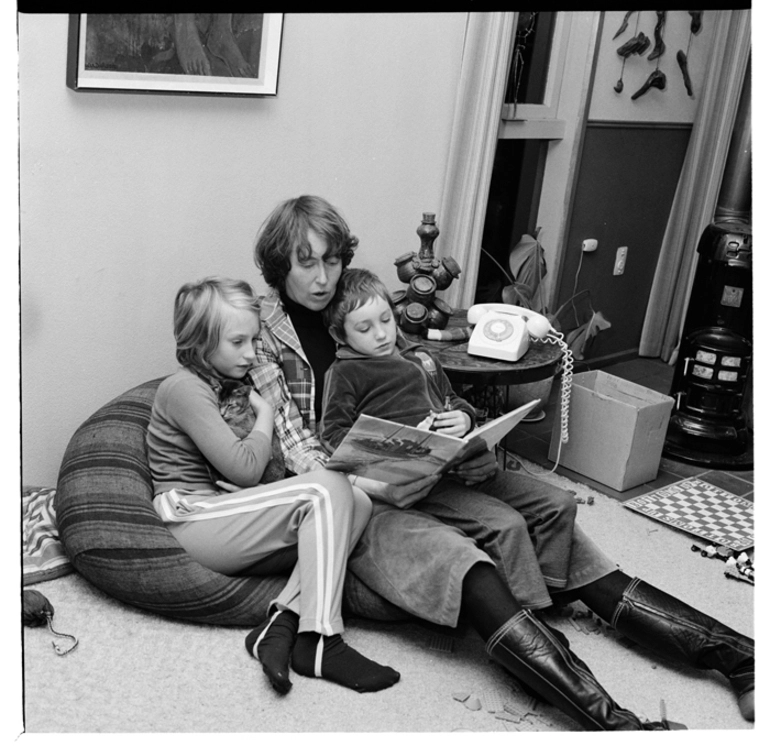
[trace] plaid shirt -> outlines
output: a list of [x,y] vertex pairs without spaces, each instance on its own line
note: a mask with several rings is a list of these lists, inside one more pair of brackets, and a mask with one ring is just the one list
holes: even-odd
[[261,301],[262,328],[256,348],[256,363],[251,372],[251,377],[258,392],[273,406],[275,413],[275,430],[279,437],[288,469],[296,474],[300,474],[323,467],[328,459],[316,435],[317,426],[314,409],[315,383],[312,369],[306,357],[291,321],[284,309],[276,290],[271,290]]

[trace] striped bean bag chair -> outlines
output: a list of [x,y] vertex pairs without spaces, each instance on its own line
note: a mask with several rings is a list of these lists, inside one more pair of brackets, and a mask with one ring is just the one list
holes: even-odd
[[[168,617],[191,622],[232,626],[253,626],[264,620],[268,603],[275,598],[285,583],[285,576],[229,577],[207,569],[192,559],[163,525],[152,506],[152,483],[144,444],[154,395],[162,377],[131,389],[103,406],[79,427],[67,447],[60,470],[54,503],[60,540],[74,568],[95,587],[128,604]],[[385,621],[406,620],[410,616],[378,595],[349,572],[345,582],[344,613]]]

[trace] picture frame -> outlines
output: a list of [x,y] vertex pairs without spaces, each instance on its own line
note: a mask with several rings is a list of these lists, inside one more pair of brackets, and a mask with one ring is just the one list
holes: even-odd
[[68,36],[67,86],[74,91],[136,93],[247,96],[264,97],[277,95],[284,13],[186,14],[161,13],[70,14]]

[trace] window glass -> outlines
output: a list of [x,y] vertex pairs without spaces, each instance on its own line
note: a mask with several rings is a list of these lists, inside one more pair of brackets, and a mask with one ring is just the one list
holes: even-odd
[[517,30],[506,92],[505,103],[534,104],[543,104],[547,81],[556,16],[555,12],[521,12],[518,16]]

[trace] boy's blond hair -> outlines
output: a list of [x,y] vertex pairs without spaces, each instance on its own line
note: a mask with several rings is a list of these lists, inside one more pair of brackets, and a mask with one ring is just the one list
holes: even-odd
[[339,341],[344,342],[345,338],[344,325],[347,315],[374,298],[380,298],[385,300],[395,312],[394,304],[389,292],[382,281],[375,274],[368,270],[355,268],[343,271],[338,282],[334,297],[323,311],[323,318],[332,336]]

